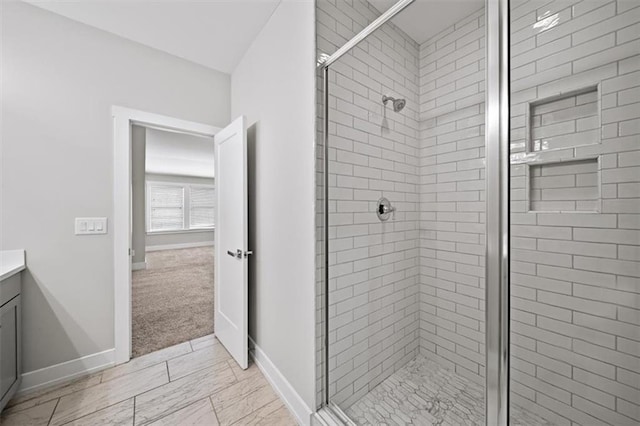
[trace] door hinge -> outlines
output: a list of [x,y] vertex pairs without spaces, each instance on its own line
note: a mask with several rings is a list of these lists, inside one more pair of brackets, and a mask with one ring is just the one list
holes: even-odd
[[129,247],[128,252],[129,256],[135,256],[135,250],[134,250],[130,248]]

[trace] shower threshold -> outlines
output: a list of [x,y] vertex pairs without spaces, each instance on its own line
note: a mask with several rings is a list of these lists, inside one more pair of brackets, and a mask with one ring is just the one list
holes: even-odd
[[[350,419],[360,425],[436,425],[441,426],[484,425],[484,390],[483,386],[445,368],[423,355],[418,356],[382,382],[372,390],[345,410]],[[548,421],[520,407],[512,406],[510,424],[515,425],[552,425]]]

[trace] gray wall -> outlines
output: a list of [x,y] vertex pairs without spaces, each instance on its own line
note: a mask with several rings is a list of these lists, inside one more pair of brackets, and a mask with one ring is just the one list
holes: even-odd
[[26,248],[28,267],[23,288],[24,366],[26,372],[114,348],[113,289],[113,229],[103,236],[74,236],[74,216],[105,216],[112,220],[113,202],[113,153],[111,105],[119,105],[222,127],[229,123],[230,77],[20,2],[4,2],[2,14],[2,201],[1,244],[3,249]]
[[[180,244],[184,244],[213,243],[215,236],[215,230],[208,230],[204,231],[172,232],[165,233],[146,234],[146,246],[147,250],[153,250],[154,246],[158,246]],[[187,176],[179,176],[152,174],[146,174],[146,181],[157,181],[174,183],[193,184],[198,184],[215,185],[215,179],[209,178],[203,178]]]
[[170,233],[154,234],[146,235],[146,250],[151,251],[161,249],[167,245],[181,245],[185,244],[192,245],[214,245],[215,231],[213,230],[206,231],[173,232]]
[[285,0],[279,5],[234,72],[232,78],[232,116],[246,115],[250,128],[250,164],[249,201],[250,223],[249,247],[255,254],[250,257],[250,335],[309,407],[313,409],[315,384],[314,327],[315,296],[314,291],[314,88],[314,1]]
[[145,261],[145,239],[146,235],[145,228],[146,215],[145,208],[145,198],[146,194],[145,187],[145,160],[146,138],[146,128],[134,125],[132,129],[132,229],[132,245],[135,253],[132,259],[132,263],[140,263]]

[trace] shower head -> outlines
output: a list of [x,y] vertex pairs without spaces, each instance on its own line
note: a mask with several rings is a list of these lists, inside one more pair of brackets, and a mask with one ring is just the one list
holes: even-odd
[[404,108],[406,104],[406,100],[404,99],[396,99],[392,97],[384,95],[383,94],[382,100],[384,105],[386,105],[387,101],[392,101],[393,105],[394,112],[399,112]]

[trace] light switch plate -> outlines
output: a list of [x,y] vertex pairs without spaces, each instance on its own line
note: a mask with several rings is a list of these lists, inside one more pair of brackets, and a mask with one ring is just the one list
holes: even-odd
[[107,217],[83,217],[81,218],[75,218],[75,235],[88,235],[107,234]]

